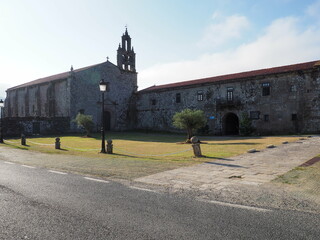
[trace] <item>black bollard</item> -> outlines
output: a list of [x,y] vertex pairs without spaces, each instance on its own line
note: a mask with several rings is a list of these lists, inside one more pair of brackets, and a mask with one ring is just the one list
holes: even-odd
[[60,139],[58,136],[55,140],[55,149],[62,149],[60,148],[61,144]]
[[24,134],[21,134],[21,145],[26,146],[26,138]]

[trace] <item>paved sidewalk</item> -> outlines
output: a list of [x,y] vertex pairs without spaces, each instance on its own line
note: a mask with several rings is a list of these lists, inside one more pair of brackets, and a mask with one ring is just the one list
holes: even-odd
[[212,160],[208,158],[208,162],[189,167],[185,167],[156,174],[136,179],[134,181],[151,184],[160,185],[172,188],[185,189],[192,189],[207,190],[214,189],[219,190],[238,185],[259,185],[270,181],[278,176],[283,174],[297,166],[314,157],[320,153],[320,137],[317,136],[291,143],[279,145],[274,148],[268,148],[256,153],[249,153],[229,158]]

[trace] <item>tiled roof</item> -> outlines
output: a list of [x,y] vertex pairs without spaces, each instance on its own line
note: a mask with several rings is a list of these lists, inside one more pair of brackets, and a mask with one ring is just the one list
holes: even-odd
[[223,81],[230,80],[238,80],[253,77],[267,75],[272,74],[283,73],[301,70],[312,69],[313,67],[320,66],[320,61],[314,61],[310,62],[303,63],[290,65],[271,68],[264,69],[245,72],[225,75],[199,79],[193,80],[174,83],[156,86],[156,85],[142,90],[139,92],[144,92],[153,91],[170,88],[176,88],[189,86],[194,85],[204,84]]
[[[65,79],[69,77],[71,72],[72,71],[67,71],[69,72],[65,72],[42,78],[35,80],[19,85],[13,87],[6,90],[12,90],[16,89],[30,86],[53,81],[56,80]],[[104,63],[101,63],[97,64],[81,68],[73,70],[74,73],[79,72],[90,68],[93,67],[103,64]]]

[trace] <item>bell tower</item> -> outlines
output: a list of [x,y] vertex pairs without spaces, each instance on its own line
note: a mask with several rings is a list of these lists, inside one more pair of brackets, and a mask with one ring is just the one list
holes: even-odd
[[128,72],[136,72],[135,65],[135,54],[134,49],[131,45],[131,38],[129,34],[128,35],[127,27],[126,30],[124,34],[122,36],[122,41],[118,48],[117,53],[117,64],[120,70]]

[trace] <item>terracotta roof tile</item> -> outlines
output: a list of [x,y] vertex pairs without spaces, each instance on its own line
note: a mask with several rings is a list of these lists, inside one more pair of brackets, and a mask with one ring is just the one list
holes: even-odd
[[316,66],[320,66],[320,61],[311,61],[313,62],[309,62],[303,63],[290,65],[277,67],[258,70],[244,72],[232,74],[218,76],[186,81],[168,84],[156,86],[157,85],[141,90],[140,92],[154,91],[163,89],[172,88],[176,88],[194,85],[210,83],[223,81],[230,80],[238,80],[251,77],[266,75],[280,73],[290,72],[294,71],[310,69]]

